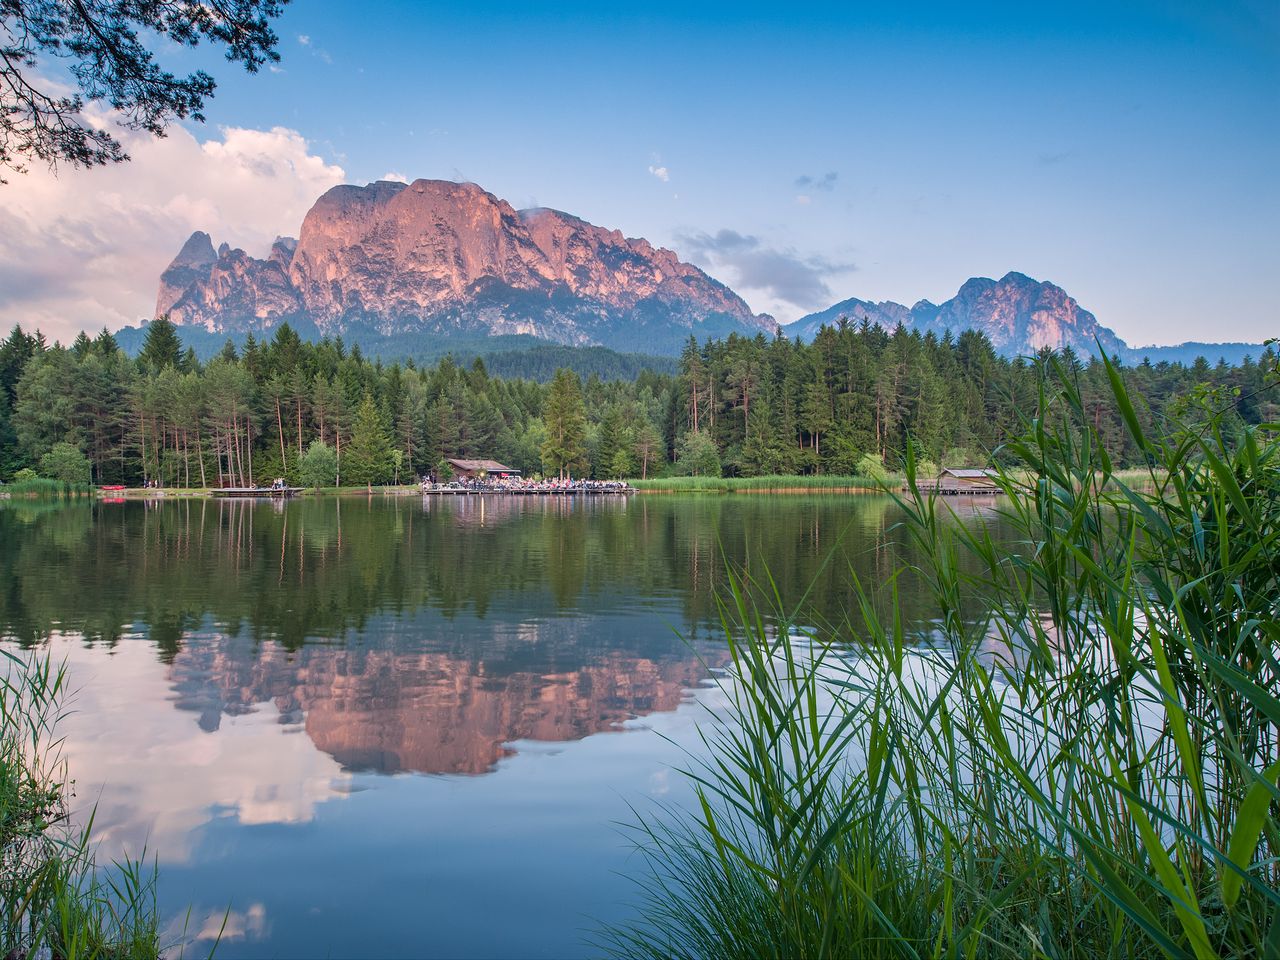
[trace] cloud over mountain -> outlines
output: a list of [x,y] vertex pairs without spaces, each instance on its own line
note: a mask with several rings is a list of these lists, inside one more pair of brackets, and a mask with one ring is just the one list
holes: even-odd
[[40,327],[49,337],[69,341],[82,328],[118,327],[152,314],[156,278],[173,256],[173,249],[195,229],[213,229],[233,245],[266,253],[282,223],[298,222],[321,192],[344,180],[344,170],[317,156],[299,133],[279,126],[268,131],[223,127],[218,137],[201,143],[185,128],[174,126],[164,140],[125,132],[122,137],[132,162],[94,170],[61,169],[55,174],[41,167],[13,178],[0,197],[0,326]]
[[683,234],[677,238],[681,248],[694,262],[699,262],[716,272],[727,274],[727,282],[736,289],[755,291],[767,298],[772,312],[794,316],[797,309],[809,310],[829,304],[833,296],[826,279],[857,269],[855,264],[838,262],[816,255],[804,256],[793,249],[769,247],[759,237],[722,228],[714,234],[699,232]]

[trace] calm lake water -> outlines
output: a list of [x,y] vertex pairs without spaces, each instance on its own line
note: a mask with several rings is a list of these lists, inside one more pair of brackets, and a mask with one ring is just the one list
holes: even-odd
[[[812,619],[839,620],[851,606],[850,567],[869,585],[881,584],[908,555],[891,501],[880,497],[641,496],[630,499],[488,498],[310,499],[281,503],[174,501],[58,505],[18,502],[0,504],[0,632],[11,644],[44,645],[70,665],[75,709],[62,728],[81,815],[96,803],[96,831],[106,857],[146,850],[159,860],[161,905],[173,936],[210,941],[228,917],[218,957],[415,956],[578,956],[592,953],[584,938],[600,923],[627,918],[635,894],[627,876],[641,866],[617,824],[631,820],[630,807],[688,803],[690,792],[676,770],[716,695],[704,682],[725,656],[715,605],[729,566],[771,571],[786,603],[797,602],[811,582]],[[923,622],[928,603],[906,591],[908,616]]]

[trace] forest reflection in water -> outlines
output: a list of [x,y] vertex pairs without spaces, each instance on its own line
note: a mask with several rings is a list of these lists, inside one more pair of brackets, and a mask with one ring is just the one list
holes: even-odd
[[[883,583],[911,554],[895,537],[896,507],[885,497],[641,497],[628,500],[547,498],[311,498],[285,503],[195,500],[53,505],[15,501],[0,506],[0,634],[19,646],[48,648],[69,660],[77,693],[67,728],[67,756],[82,795],[98,805],[95,823],[109,852],[149,845],[169,878],[165,899],[225,906],[261,853],[262,831],[270,827],[273,862],[292,882],[291,893],[269,888],[237,907],[259,918],[242,922],[245,941],[284,955],[340,942],[311,929],[313,912],[326,895],[311,872],[351,873],[369,857],[379,804],[438,802],[438,825],[388,853],[420,884],[465,884],[453,873],[435,883],[423,857],[453,843],[461,856],[521,875],[564,857],[585,902],[614,890],[600,875],[617,867],[619,799],[631,792],[665,794],[678,751],[654,737],[593,738],[592,734],[650,726],[691,731],[690,694],[725,657],[715,597],[725,588],[727,568],[769,571],[786,603],[808,594],[812,619],[838,622],[852,605],[851,571],[869,585]],[[580,908],[559,934],[548,905],[530,905],[526,924],[544,926],[548,950],[573,953]],[[455,952],[516,953],[523,940],[467,940],[465,909],[456,903],[442,923],[458,923]],[[485,805],[522,828],[501,852],[486,847]],[[461,775],[476,788],[393,785],[394,774]],[[315,831],[329,866],[305,867],[312,848],[298,848],[301,824]],[[364,895],[372,923],[389,891],[375,884]],[[385,953],[413,954],[419,947],[385,931]],[[928,619],[927,598],[906,596],[908,618]],[[575,751],[550,760],[543,745],[571,743]],[[509,786],[496,794],[478,785],[491,779]]]

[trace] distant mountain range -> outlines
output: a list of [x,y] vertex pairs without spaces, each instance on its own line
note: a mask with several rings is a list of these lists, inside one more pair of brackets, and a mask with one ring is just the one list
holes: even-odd
[[673,354],[690,334],[702,338],[736,332],[774,334],[779,327],[771,316],[755,314],[736,293],[669,251],[552,209],[518,210],[472,183],[420,180],[410,184],[382,181],[363,186],[339,186],[326,192],[306,215],[297,239],[279,238],[265,261],[224,245],[215,251],[208,233],[193,233],[161,278],[155,316],[167,314],[176,323],[218,333],[266,333],[286,320],[330,335],[369,330],[388,337],[409,333],[440,337],[523,334],[558,343]]
[[1202,356],[1214,363],[1220,358],[1235,364],[1248,354],[1256,358],[1264,348],[1260,344],[1191,342],[1167,346],[1131,347],[1112,330],[1102,325],[1060,287],[1012,271],[999,280],[972,278],[966,281],[954,297],[939,305],[921,299],[912,308],[892,301],[873,302],[852,298],[798,320],[782,328],[788,336],[810,341],[823,325],[835,326],[842,318],[860,324],[864,319],[891,331],[900,324],[923,333],[931,332],[940,337],[949,332],[954,337],[969,329],[984,333],[998,352],[1007,356],[1031,355],[1046,347],[1058,350],[1068,346],[1081,355],[1095,355],[1099,347],[1130,364],[1145,360],[1190,363]]
[[[560,344],[672,357],[692,334],[700,340],[734,333],[774,335],[780,328],[769,314],[757,314],[733,291],[668,250],[549,208],[520,210],[471,183],[419,180],[411,184],[381,181],[364,186],[338,186],[321,195],[304,219],[297,239],[279,237],[265,260],[222,244],[216,251],[208,233],[194,232],[160,278],[155,316],[168,315],[194,341],[205,344],[252,334],[265,337],[286,320],[307,337],[339,335],[383,356],[439,356],[456,343],[485,354],[476,344],[492,338],[528,338]],[[1239,359],[1262,352],[1258,344],[1224,343],[1132,348],[1057,285],[1011,271],[999,280],[972,278],[940,306],[923,299],[911,307],[891,301],[846,300],[780,329],[805,340],[843,318],[943,335],[977,329],[1004,355],[1027,355],[1047,347],[1091,354],[1101,347],[1128,362]]]

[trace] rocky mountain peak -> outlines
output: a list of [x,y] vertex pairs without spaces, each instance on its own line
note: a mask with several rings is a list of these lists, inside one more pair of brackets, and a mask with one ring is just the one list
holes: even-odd
[[285,319],[306,319],[327,333],[359,325],[387,334],[414,332],[489,334],[525,333],[566,343],[600,343],[627,349],[675,348],[692,332],[700,336],[778,329],[771,317],[755,314],[735,293],[667,250],[553,209],[519,210],[473,183],[419,179],[409,184],[389,181],[334,187],[321,196],[304,218],[297,241],[279,238],[265,262],[220,249],[215,262],[163,281],[158,304],[180,321],[228,331],[270,326]]
[[211,264],[217,257],[209,234],[202,231],[195,231],[190,236],[170,265],[170,269],[177,267],[197,267]]
[[274,241],[268,259],[279,263],[286,271],[292,261],[298,242],[295,238],[282,236],[278,236]]
[[190,286],[207,277],[217,257],[209,234],[202,231],[195,231],[187,240],[161,276],[157,299],[155,316],[167,315],[174,304]]
[[1013,270],[998,280],[978,276],[964,281],[954,297],[937,306],[928,300],[919,300],[910,308],[888,301],[873,305],[853,298],[791,324],[785,329],[793,335],[810,338],[823,323],[833,324],[840,315],[860,319],[864,316],[890,330],[900,322],[910,328],[940,336],[971,330],[983,332],[998,351],[1007,355],[1029,355],[1045,347],[1060,349],[1068,346],[1083,354],[1096,353],[1098,343],[1113,354],[1125,349],[1123,342],[1056,284],[1035,279]]

